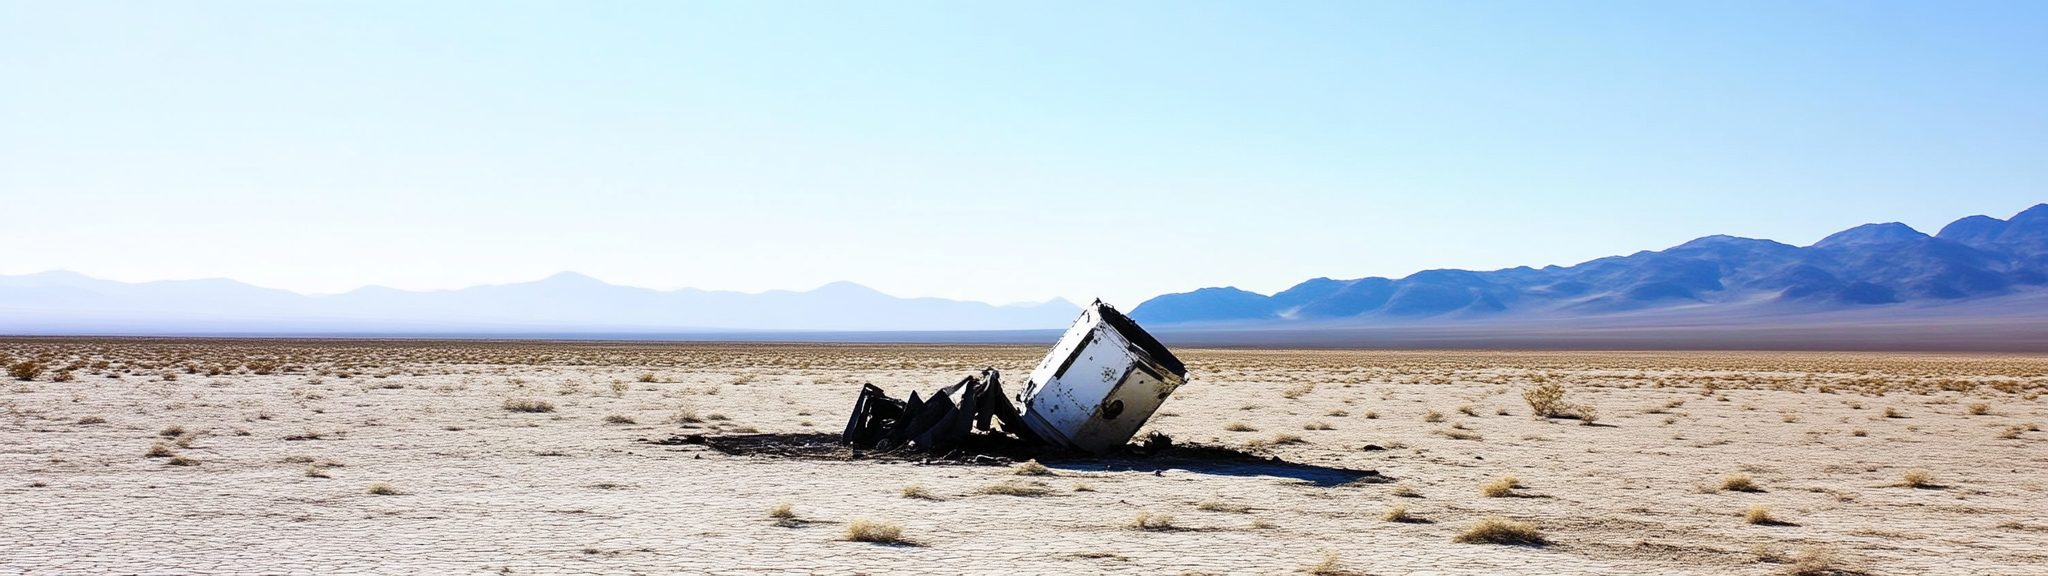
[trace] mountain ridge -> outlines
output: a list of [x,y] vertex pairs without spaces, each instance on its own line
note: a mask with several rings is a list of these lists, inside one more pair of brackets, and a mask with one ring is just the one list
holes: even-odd
[[[1269,296],[1232,287],[1211,287],[1156,297],[1134,307],[1131,317],[1148,325],[1192,327],[1260,327],[1493,322],[1534,318],[1567,319],[1618,317],[1646,313],[1711,316],[1739,312],[1762,317],[1868,309],[1904,305],[1924,306],[1969,301],[1993,301],[2006,296],[2048,290],[2048,204],[2038,204],[2004,220],[1982,215],[1957,219],[1932,236],[1897,222],[1867,224],[1843,230],[1804,247],[1763,239],[1710,234],[1666,249],[1599,258],[1569,266],[1518,267],[1484,271],[1445,269],[1424,270],[1402,278],[1310,279]],[[2048,316],[2027,305],[2025,313]]]

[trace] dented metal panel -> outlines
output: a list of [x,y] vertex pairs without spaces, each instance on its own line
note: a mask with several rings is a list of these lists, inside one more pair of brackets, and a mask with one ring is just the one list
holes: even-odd
[[1185,380],[1186,368],[1172,353],[1129,318],[1098,300],[1088,307],[1031,374],[1019,396],[1024,423],[1046,441],[1095,453],[1104,453],[1123,446]]

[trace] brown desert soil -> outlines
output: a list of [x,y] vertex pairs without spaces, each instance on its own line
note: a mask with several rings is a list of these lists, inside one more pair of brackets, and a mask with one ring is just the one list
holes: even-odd
[[[941,387],[987,365],[1019,384],[1046,349],[1034,346],[20,338],[0,340],[0,361],[46,365],[29,379],[0,381],[0,574],[727,574],[2048,574],[2048,356],[1850,353],[1179,350],[1192,376],[1146,428],[1172,437],[1175,448],[1095,457],[1007,445],[938,456],[849,451],[832,443],[863,381],[900,396]],[[1496,516],[1495,528],[1534,523],[1542,544],[1456,543],[1467,529]],[[1561,383],[1569,413],[1591,406],[1596,420],[1534,417],[1524,391]],[[1019,461],[1036,459],[1044,473],[1020,474]],[[1513,486],[1496,498],[1481,494],[1486,484]]]

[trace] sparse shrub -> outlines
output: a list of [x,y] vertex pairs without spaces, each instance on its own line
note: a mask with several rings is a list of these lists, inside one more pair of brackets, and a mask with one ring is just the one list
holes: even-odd
[[1322,559],[1317,563],[1303,569],[1304,573],[1314,576],[1336,576],[1348,574],[1341,566],[1341,560],[1338,552],[1331,550],[1323,550]]
[[1094,487],[1088,483],[1084,482],[1077,482],[1072,486],[1072,491],[1077,492],[1093,492],[1097,490]]
[[30,359],[14,363],[7,367],[9,376],[20,381],[33,381],[47,369],[47,365],[42,362]]
[[176,455],[170,446],[160,441],[153,444],[149,450],[145,452],[145,457],[151,458],[170,457]]
[[1762,492],[1762,489],[1755,483],[1753,478],[1748,475],[1738,474],[1724,477],[1720,485],[1722,490],[1741,492]]
[[1989,414],[1990,408],[1988,404],[1984,403],[1974,403],[1968,406],[1968,414],[1973,415],[1985,415]]
[[173,455],[166,463],[173,466],[195,466],[200,464],[199,460],[180,455]]
[[1418,519],[1410,514],[1408,505],[1404,503],[1396,503],[1387,510],[1381,517],[1382,521],[1405,523],[1414,522]]
[[304,476],[314,478],[331,478],[330,474],[323,468],[317,465],[309,465],[304,472]]
[[713,413],[705,416],[705,420],[712,421],[729,421],[730,417],[721,413]]
[[369,484],[366,490],[367,493],[375,495],[398,495],[402,493],[398,488],[388,483],[380,482]]
[[1291,400],[1296,399],[1311,392],[1315,389],[1315,385],[1311,383],[1293,386],[1283,389],[1281,393],[1283,397]]
[[1249,511],[1250,507],[1238,504],[1230,503],[1217,500],[1203,501],[1196,506],[1198,510],[1214,512],[1237,513],[1245,513]]
[[1781,421],[1787,423],[1795,423],[1800,420],[1800,416],[1796,413],[1781,413]]
[[1174,518],[1171,514],[1157,513],[1140,510],[1129,525],[1131,529],[1155,531],[1168,530],[1173,529]]
[[847,523],[845,531],[845,539],[850,541],[891,544],[897,544],[906,543],[902,534],[902,526],[896,522],[864,518],[857,518]]
[[1409,484],[1404,482],[1398,484],[1392,489],[1390,493],[1395,496],[1403,497],[1418,498],[1422,497],[1422,494]]
[[1363,414],[1363,418],[1371,419],[1375,419],[1379,418],[1379,414],[1375,411],[1368,411]]
[[777,503],[771,507],[768,516],[773,519],[786,521],[795,519],[796,515],[793,510],[793,503],[786,501],[782,501]]
[[506,411],[529,413],[546,413],[555,411],[555,406],[550,402],[542,400],[527,398],[508,398],[503,403],[503,407]]
[[1566,391],[1562,383],[1554,382],[1537,383],[1524,391],[1523,397],[1535,416],[1546,418],[1555,417],[1562,413],[1568,405],[1564,401]]
[[1469,416],[1477,416],[1477,413],[1472,405],[1464,405],[1457,408],[1457,411]]
[[928,500],[937,500],[941,499],[920,484],[910,484],[902,487],[901,492],[902,497],[906,498]]
[[1902,418],[1904,417],[1899,411],[1892,407],[1886,407],[1883,411],[1882,416],[1885,418]]
[[97,415],[91,415],[80,418],[77,423],[82,425],[93,424],[102,424],[108,422],[106,418]]
[[1778,522],[1771,515],[1771,506],[1764,504],[1753,504],[1743,514],[1744,521],[1749,524],[1773,524]]
[[1016,465],[1012,469],[1012,473],[1016,475],[1027,476],[1050,476],[1055,474],[1050,469],[1033,459]]
[[1811,547],[1803,550],[1793,559],[1792,564],[1783,572],[1788,576],[1824,576],[1836,573],[1834,566],[1836,562],[1836,555],[1832,549],[1821,547]]
[[637,379],[638,382],[647,383],[652,383],[657,382],[656,376],[652,373],[647,373],[640,375]]
[[1932,473],[1925,469],[1912,469],[1905,472],[1902,476],[1902,485],[1911,488],[1930,488],[1935,486],[1935,479]]
[[1477,521],[1465,531],[1454,537],[1453,541],[1459,543],[1478,543],[1520,545],[1541,545],[1549,543],[1541,534],[1538,526],[1531,522],[1513,520],[1498,516],[1486,516]]
[[1320,431],[1332,430],[1333,428],[1330,424],[1319,421],[1315,421],[1303,425],[1303,430]]
[[1423,417],[1423,421],[1434,423],[1443,421],[1444,417],[1443,414],[1435,410],[1431,409],[1426,411]]
[[181,426],[174,425],[163,429],[158,432],[158,435],[168,438],[180,436],[186,433],[186,429]]
[[1513,476],[1505,476],[1481,485],[1481,494],[1487,497],[1507,497],[1516,495],[1513,489],[1520,486],[1517,478]]
[[1252,432],[1258,430],[1241,421],[1233,421],[1225,426],[1225,430],[1235,432]]
[[1045,484],[1038,482],[1019,482],[1013,481],[984,486],[976,490],[976,494],[991,495],[998,495],[1028,497],[1036,497],[1048,495],[1051,491]]
[[604,422],[612,424],[636,424],[637,422],[632,418],[622,414],[614,413],[604,417]]
[[1860,428],[1851,430],[1851,436],[1862,437],[1867,436],[1867,431]]
[[1436,431],[1437,434],[1450,438],[1461,440],[1483,440],[1483,435],[1479,433],[1457,428]]

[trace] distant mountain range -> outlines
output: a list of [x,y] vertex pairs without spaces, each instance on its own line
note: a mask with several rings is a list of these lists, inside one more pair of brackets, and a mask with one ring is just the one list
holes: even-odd
[[1568,267],[1516,268],[1491,271],[1428,270],[1402,278],[1314,279],[1269,296],[1227,286],[1154,297],[1135,308],[1130,315],[1145,325],[1184,331],[1208,329],[1328,329],[1369,326],[1429,326],[1511,324],[1526,326],[1633,326],[1699,324],[1794,324],[1901,319],[2048,317],[2048,205],[2042,203],[2005,220],[1980,215],[1959,219],[1932,237],[1900,223],[1869,224],[1845,230],[1804,248],[1766,240],[1717,235],[1700,238],[1668,249],[1598,259]]
[[222,279],[128,283],[101,280],[70,272],[56,271],[18,276],[0,276],[0,334],[236,334],[541,335],[614,334],[623,337],[649,333],[767,331],[923,331],[1058,330],[1080,315],[1079,307],[1060,298],[1038,304],[1005,306],[932,298],[896,298],[851,282],[838,282],[805,292],[773,291],[758,294],[690,289],[667,291],[613,285],[579,274],[566,272],[533,282],[433,291],[409,291],[372,286],[337,295],[311,296]]

